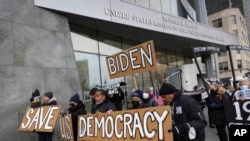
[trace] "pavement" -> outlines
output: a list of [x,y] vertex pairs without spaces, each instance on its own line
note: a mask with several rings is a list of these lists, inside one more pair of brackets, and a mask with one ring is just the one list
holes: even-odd
[[[205,130],[206,134],[206,136],[205,141],[220,141],[219,138],[218,134],[217,136],[217,132],[216,128],[210,128],[208,124]],[[208,115],[207,108],[204,108],[204,113],[206,117],[206,118],[208,122]]]

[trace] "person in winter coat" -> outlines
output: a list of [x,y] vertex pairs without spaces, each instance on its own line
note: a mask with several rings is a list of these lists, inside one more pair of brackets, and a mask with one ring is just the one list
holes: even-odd
[[99,89],[97,88],[92,88],[89,93],[92,103],[91,104],[91,113],[92,113],[96,112],[94,111],[95,103],[95,92]]
[[142,107],[143,91],[141,90],[135,90],[134,92],[133,90],[131,97],[131,101],[132,107],[128,109],[140,109]]
[[115,106],[117,111],[121,111],[122,109],[122,101],[124,98],[124,93],[120,87],[117,88],[117,93],[110,95],[110,100]]
[[[57,102],[55,97],[52,92],[46,92],[43,97],[44,104],[43,102],[42,106],[44,106],[57,105]],[[55,132],[38,132],[38,137],[39,141],[52,141],[53,133]]]
[[226,128],[226,118],[225,113],[224,106],[223,102],[228,94],[226,94],[226,90],[222,87],[218,87],[218,88],[214,85],[217,85],[212,83],[210,86],[211,92],[211,103],[208,105],[210,109],[210,116],[212,124],[214,124],[217,130],[217,131],[220,141],[228,141],[227,137]]
[[150,89],[146,89],[142,95],[142,103],[141,108],[145,108],[159,106],[157,102],[152,98],[151,99],[149,92],[150,94]]
[[81,115],[86,115],[87,111],[86,113],[85,106],[82,101],[81,101],[78,93],[77,93],[71,97],[69,101],[70,107],[68,110],[69,111],[69,115],[70,113],[72,118],[73,134],[74,136],[74,141],[77,141],[77,137],[78,131],[77,133],[78,125],[78,116]]
[[99,89],[97,91],[96,89],[95,96],[95,104],[93,108],[93,113],[91,114],[95,114],[100,112],[101,113],[109,113],[109,114],[113,112],[114,111],[116,111],[115,105],[111,102],[110,102],[108,94],[107,95],[106,91]]
[[174,137],[174,141],[188,141],[190,140],[189,135],[189,130],[191,126],[195,129],[196,135],[193,141],[205,141],[205,128],[207,124],[204,114],[199,105],[193,98],[184,95],[183,96],[181,91],[178,91],[175,87],[170,84],[164,83],[161,87],[159,91],[161,96],[163,99],[165,105],[170,105],[172,109],[172,120],[173,118],[172,124],[172,128],[167,132],[173,132]]

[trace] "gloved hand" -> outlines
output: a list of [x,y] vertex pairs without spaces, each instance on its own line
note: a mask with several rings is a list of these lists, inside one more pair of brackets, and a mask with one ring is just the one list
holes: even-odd
[[214,108],[216,107],[216,104],[213,102],[209,104],[209,107],[213,109]]
[[173,127],[171,127],[173,128],[167,131],[169,132],[173,132],[174,135],[178,135],[184,132],[185,128],[184,125],[177,125]]

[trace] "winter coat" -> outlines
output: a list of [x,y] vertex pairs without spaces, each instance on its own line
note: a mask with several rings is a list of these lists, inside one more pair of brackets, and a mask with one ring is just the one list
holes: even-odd
[[174,97],[172,107],[172,115],[174,120],[173,123],[173,129],[171,129],[177,131],[175,132],[174,133],[174,141],[189,141],[189,138],[188,134],[189,128],[188,124],[195,129],[196,133],[196,138],[193,140],[191,141],[205,141],[205,128],[207,124],[204,114],[198,103],[192,98],[188,96],[182,95],[182,93],[181,91],[177,91]]
[[[57,105],[57,102],[55,96],[53,96],[49,101],[48,103],[44,103],[40,106],[48,106],[53,105]],[[52,132],[36,132],[40,135],[38,136],[43,136],[43,137],[47,136],[48,137],[53,136],[54,131]]]
[[116,111],[115,105],[111,102],[107,100],[102,103],[97,105],[98,104],[95,104],[92,110],[93,110],[93,114],[94,114],[98,112],[105,113],[110,110]]
[[[219,93],[218,95],[217,91],[211,91],[211,103],[208,105],[210,109],[210,114],[209,112],[210,119],[212,124],[219,125],[226,125],[226,119],[224,105],[223,101],[224,101],[226,94],[223,94],[223,98],[221,101],[219,98]],[[212,105],[211,107],[212,103],[214,103],[213,107]]]
[[79,101],[77,105],[73,107],[71,107],[68,109],[69,113],[70,115],[71,113],[72,121],[73,129],[74,139],[75,141],[77,140],[77,136],[78,122],[78,116],[81,115],[86,115],[87,111],[86,113],[85,106],[82,101]]
[[48,103],[43,103],[42,106],[56,105],[57,105],[57,102],[55,96],[51,98]]
[[124,94],[121,88],[119,87],[116,89],[118,90],[118,94],[113,94],[111,98],[110,96],[110,101],[115,105],[116,109],[116,110],[121,111],[122,109],[122,101],[124,98]]
[[140,107],[141,108],[145,108],[158,106],[158,103],[154,100],[150,98],[148,100],[144,100]]

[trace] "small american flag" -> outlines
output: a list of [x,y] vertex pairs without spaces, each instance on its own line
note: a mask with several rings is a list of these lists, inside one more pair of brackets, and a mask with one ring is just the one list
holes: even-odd
[[164,103],[162,97],[158,95],[159,96],[155,95],[157,96],[154,96],[153,100],[155,100],[158,104],[160,106],[164,105]]

